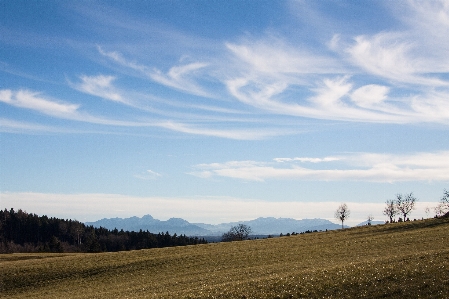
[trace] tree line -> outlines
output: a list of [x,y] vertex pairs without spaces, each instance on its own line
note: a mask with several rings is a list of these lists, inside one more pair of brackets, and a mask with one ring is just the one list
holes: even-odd
[[140,230],[139,232],[119,230],[109,230],[103,227],[97,228],[92,226],[88,226],[76,220],[67,220],[44,216],[40,216],[20,210],[17,211],[4,209],[0,211],[0,253],[27,252],[99,252],[131,250],[177,246],[204,244],[208,242],[203,238],[190,237],[183,235],[171,235],[167,232],[157,234]]

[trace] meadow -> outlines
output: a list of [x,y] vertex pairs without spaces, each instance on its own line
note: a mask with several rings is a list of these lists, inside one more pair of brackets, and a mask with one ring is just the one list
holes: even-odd
[[0,297],[9,298],[449,298],[449,219],[441,219],[431,219],[288,236],[277,238],[220,243],[108,253],[44,254],[0,254]]

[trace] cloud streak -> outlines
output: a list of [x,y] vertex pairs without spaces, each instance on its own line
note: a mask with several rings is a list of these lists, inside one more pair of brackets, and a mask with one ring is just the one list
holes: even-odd
[[[407,155],[400,155],[365,153],[348,154],[335,157],[313,158],[308,157],[286,158],[275,158],[273,162],[239,161],[233,161],[222,163],[201,164],[194,166],[194,170],[188,174],[203,178],[223,177],[251,181],[262,181],[274,179],[283,179],[313,181],[359,181],[391,183],[396,182],[419,181],[449,181],[449,151],[430,153],[419,153]],[[325,164],[323,168],[307,167],[301,165],[307,162]]]
[[116,89],[112,84],[116,77],[112,76],[99,75],[97,76],[88,76],[84,75],[79,78],[83,81],[78,84],[71,83],[75,88],[82,92],[96,96],[105,99],[126,104],[130,104],[123,97]]
[[[223,129],[212,129],[202,126],[188,124],[178,121],[156,120],[145,121],[139,120],[120,120],[97,116],[92,115],[83,111],[79,111],[80,105],[65,102],[48,98],[41,95],[41,93],[24,90],[14,91],[8,89],[4,90],[0,90],[0,102],[16,107],[28,109],[36,111],[52,117],[107,126],[126,127],[133,127],[137,128],[148,127],[167,129],[176,132],[197,135],[240,140],[255,140],[285,134],[285,132],[273,130]],[[85,78],[84,82],[89,86],[81,86],[80,89],[84,88],[86,92],[103,97],[108,98],[113,101],[120,100],[123,104],[122,97],[118,94],[110,94],[99,90],[101,87],[114,88],[110,85],[113,78],[101,76],[99,77]],[[17,129],[19,122],[8,120],[8,122],[4,121],[12,130],[13,126]],[[20,126],[25,129],[26,125],[23,124]],[[13,132],[19,132],[18,129]],[[95,90],[89,89],[94,88]]]
[[134,177],[143,180],[154,180],[162,176],[161,174],[151,170],[146,170],[145,172],[138,174],[134,175]]
[[102,47],[98,46],[98,50],[100,54],[110,59],[114,62],[120,65],[133,70],[149,78],[162,85],[195,95],[207,97],[211,97],[212,96],[196,83],[194,79],[202,70],[208,66],[208,64],[203,62],[196,62],[174,66],[169,69],[167,73],[164,73],[160,70],[156,68],[150,68],[142,64],[130,61],[124,58],[122,54],[116,51],[111,51],[109,52],[102,49]]
[[449,82],[430,76],[423,76],[423,74],[433,72],[440,67],[429,65],[429,63],[435,64],[424,57],[414,57],[414,48],[418,46],[411,42],[412,38],[407,38],[399,43],[398,40],[404,39],[404,34],[392,33],[380,33],[372,37],[364,36],[356,36],[354,45],[348,47],[345,51],[350,54],[354,63],[358,66],[372,74],[399,82],[429,86],[448,86]]
[[12,120],[7,118],[0,118],[0,132],[19,133],[30,133],[53,132],[62,132],[63,130],[56,128],[39,124],[21,121]]
[[40,93],[28,91],[29,90],[20,90],[16,92],[9,89],[0,90],[0,102],[1,102],[17,107],[22,108],[29,109],[41,112],[45,114],[56,116],[61,116],[63,115],[68,116],[76,114],[77,111],[80,105],[67,103],[60,101],[56,101],[47,99],[41,96],[40,97]]

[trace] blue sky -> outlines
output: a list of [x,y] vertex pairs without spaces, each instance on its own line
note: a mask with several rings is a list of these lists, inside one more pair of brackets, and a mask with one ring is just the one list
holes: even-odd
[[426,217],[425,208],[435,206],[449,183],[449,1],[190,1],[0,1],[0,169],[1,208],[20,208],[38,214],[89,221],[107,217],[126,217],[150,214],[159,219],[180,217],[192,222],[216,223],[252,219],[262,216],[333,219],[333,211],[345,201],[353,212],[349,224],[361,222],[371,213],[376,220],[384,220],[382,213],[385,201],[400,193],[413,192],[420,202],[411,217]]

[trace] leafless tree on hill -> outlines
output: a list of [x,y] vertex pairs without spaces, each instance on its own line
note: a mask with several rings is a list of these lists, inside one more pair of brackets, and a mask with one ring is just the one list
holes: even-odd
[[449,191],[448,191],[445,189],[444,188],[443,196],[437,206],[432,209],[435,211],[435,215],[438,217],[440,217],[446,214],[447,213],[449,213]]
[[240,241],[248,239],[252,231],[250,226],[249,226],[242,224],[238,224],[237,226],[233,226],[230,230],[222,235],[222,241],[226,242],[233,241]]
[[383,212],[383,214],[390,218],[390,223],[393,222],[393,218],[398,214],[398,210],[396,204],[394,200],[387,200],[386,202],[386,206]]
[[435,213],[436,217],[440,217],[444,215],[445,213],[445,209],[444,211],[443,205],[440,204],[442,203],[439,204],[435,207],[433,209]]
[[417,200],[417,198],[413,196],[413,193],[408,193],[410,194],[405,194],[404,196],[401,194],[397,194],[396,197],[396,205],[398,210],[400,214],[402,214],[404,218],[403,220],[406,221],[407,217],[415,207],[415,204]]
[[338,207],[338,208],[335,213],[335,217],[341,221],[342,223],[342,230],[344,227],[344,222],[350,215],[350,211],[345,202]]
[[[443,196],[440,200],[440,202],[435,210],[439,212],[442,215],[448,212],[449,210],[449,191],[448,191],[445,189],[444,188]],[[438,213],[437,214],[438,216]]]

